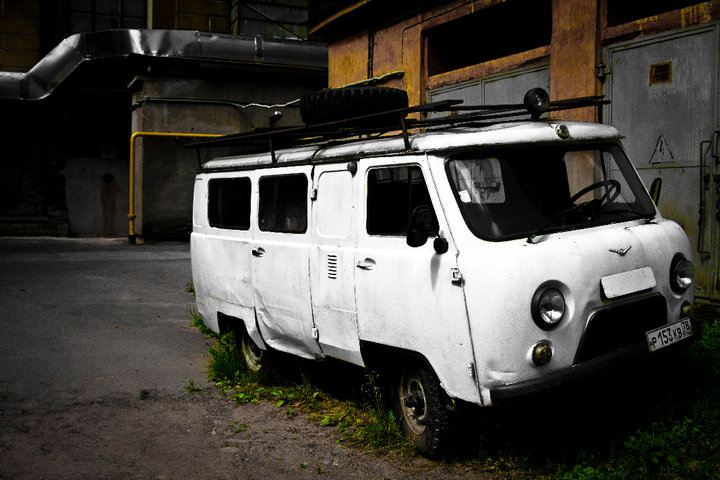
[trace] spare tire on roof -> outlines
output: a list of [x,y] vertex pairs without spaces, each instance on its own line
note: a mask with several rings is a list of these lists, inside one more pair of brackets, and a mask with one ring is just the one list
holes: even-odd
[[[302,96],[300,103],[300,111],[302,120],[309,125],[333,122],[396,110],[407,109],[408,105],[407,91],[386,87],[357,86],[332,89],[325,89]],[[355,125],[382,126],[397,123],[405,116],[407,112],[403,111],[348,123]]]

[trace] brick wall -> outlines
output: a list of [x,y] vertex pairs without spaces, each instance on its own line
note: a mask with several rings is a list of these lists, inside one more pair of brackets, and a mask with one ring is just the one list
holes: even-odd
[[40,0],[0,0],[0,71],[19,72],[24,72],[30,69],[40,58],[40,35],[39,20]]

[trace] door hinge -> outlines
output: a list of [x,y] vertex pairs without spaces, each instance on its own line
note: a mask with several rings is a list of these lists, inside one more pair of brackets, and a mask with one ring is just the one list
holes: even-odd
[[319,339],[319,332],[317,328],[313,326],[312,331],[313,338],[317,339],[315,340]]
[[313,188],[310,193],[310,200],[315,201],[317,198],[318,193],[318,189],[317,188]]
[[469,368],[471,377],[475,380],[476,380],[476,371],[474,362],[470,362],[469,366],[467,367]]
[[453,267],[450,269],[451,275],[451,279],[452,283],[457,284],[462,284],[463,280],[463,277],[458,267]]

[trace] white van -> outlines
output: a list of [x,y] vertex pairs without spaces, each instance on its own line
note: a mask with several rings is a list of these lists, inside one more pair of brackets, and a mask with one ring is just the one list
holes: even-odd
[[[404,109],[400,123],[423,133],[402,132],[374,138],[339,139],[320,126],[228,136],[225,144],[241,141],[256,147],[260,138],[280,143],[298,139],[299,146],[220,158],[205,163],[196,176],[191,244],[193,277],[199,311],[208,327],[216,331],[236,328],[243,357],[251,370],[263,375],[271,352],[280,351],[310,359],[337,358],[357,365],[395,369],[395,404],[405,431],[424,455],[438,454],[448,437],[448,420],[457,399],[486,407],[513,397],[542,391],[615,364],[692,339],[693,269],[690,242],[679,225],[663,218],[625,155],[617,129],[609,126],[538,118],[545,109],[587,105],[549,104],[544,91],[529,91],[525,104],[536,108],[530,120],[487,122],[499,114],[492,109],[427,120],[404,118],[405,113],[432,108]],[[372,113],[347,134],[367,133]]]

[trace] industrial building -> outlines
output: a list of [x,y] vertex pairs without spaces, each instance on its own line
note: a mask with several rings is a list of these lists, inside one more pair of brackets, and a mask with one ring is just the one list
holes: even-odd
[[627,137],[624,146],[647,187],[656,177],[663,180],[659,207],[663,215],[681,224],[693,243],[699,297],[720,299],[720,188],[718,94],[720,1],[666,0],[651,2],[626,2],[618,0],[533,0],[419,1],[342,0],[322,3],[311,16],[310,33],[323,36],[329,42],[329,87],[365,83],[406,89],[412,105],[457,98],[468,104],[521,103],[524,92],[533,87],[545,87],[554,101],[603,94],[611,103],[603,107],[564,112],[564,118],[613,124]]
[[190,230],[192,188],[198,164],[218,152],[183,147],[187,143],[206,135],[227,134],[271,124],[288,125],[300,122],[297,100],[303,93],[327,86],[327,45],[307,40],[307,1],[241,2],[223,0],[0,0],[0,95],[2,152],[0,159],[0,235],[47,235],[141,239],[186,238]]

